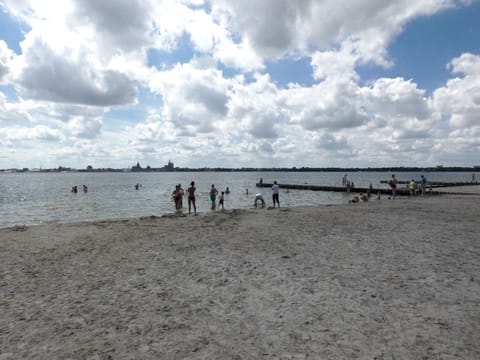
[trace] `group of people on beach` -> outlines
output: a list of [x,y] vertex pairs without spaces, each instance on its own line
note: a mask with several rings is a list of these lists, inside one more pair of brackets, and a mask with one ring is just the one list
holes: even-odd
[[[230,190],[228,186],[224,191],[219,192],[213,183],[209,192],[211,203],[211,210],[216,210],[217,206],[217,195],[218,197],[218,208],[224,209],[225,194],[229,194]],[[196,197],[195,190],[196,192],[195,182],[191,181],[190,185],[187,189],[188,209],[188,213],[191,214],[193,208],[195,216],[197,212],[196,205]],[[174,202],[176,211],[181,211],[183,207],[183,197],[185,193],[181,185],[182,184],[175,185],[175,189],[172,193],[172,198]]]
[[[418,183],[413,178],[407,183],[407,187],[409,190],[410,196],[415,196],[419,193],[424,196],[426,192],[427,182],[427,178],[423,175],[421,175],[421,178]],[[364,202],[369,200],[373,191],[371,183],[370,186],[366,194],[362,193],[353,196],[349,203],[353,203]],[[391,192],[391,199],[395,199],[397,195],[397,188],[398,182],[394,173],[388,181],[388,184],[390,188]],[[348,193],[353,187],[353,182],[350,182],[347,178],[346,174],[342,179],[342,186],[346,187]],[[379,190],[376,199],[379,200],[380,198],[380,192]],[[430,184],[430,192],[433,190]]]
[[[217,189],[214,184],[211,185],[210,194],[211,206],[211,210],[215,210],[216,208],[216,199],[219,193]],[[226,187],[225,191],[221,191],[221,195],[219,196],[219,200],[218,207],[224,209],[225,192],[226,193],[230,193],[230,191],[228,187]]]
[[[412,178],[408,184],[407,186],[409,190],[410,194],[410,196],[413,196],[417,195],[417,191],[419,188],[421,196],[425,195],[426,188],[427,182],[428,182],[426,177],[422,174],[418,185],[414,178]],[[388,182],[392,192],[392,199],[396,199],[395,198],[397,194],[397,185],[398,183],[394,173]],[[432,190],[430,186],[430,191]]]
[[[218,208],[223,210],[225,202],[225,195],[230,193],[229,187],[227,186],[224,191],[219,191],[214,184],[212,184],[209,193],[211,204],[211,210],[216,210]],[[196,199],[196,191],[195,182],[191,181],[190,186],[187,188],[186,193],[188,201],[188,213],[191,214],[193,209],[195,215],[197,214]],[[181,184],[177,184],[171,195],[176,210],[180,212],[183,208],[183,199],[185,192]],[[271,188],[272,196],[273,208],[280,207],[280,198],[279,200],[280,185],[275,180]],[[254,198],[253,206],[257,208],[259,204],[263,209],[266,205],[266,203],[262,194],[263,193],[257,192]],[[78,188],[76,185],[71,188],[71,193],[78,193]],[[143,185],[137,182],[134,186],[135,190],[139,190]],[[87,194],[88,189],[87,185],[82,185],[83,192]],[[248,197],[248,189],[245,189],[245,193]],[[263,179],[260,179],[260,183],[263,183]]]
[[[230,193],[229,187],[227,186],[224,191],[219,191],[214,184],[212,184],[209,193],[211,204],[210,210],[217,210],[217,196],[218,198],[218,208],[224,210],[225,195]],[[177,184],[171,195],[177,211],[181,211],[183,207],[183,197],[185,194],[181,184]],[[193,207],[194,214],[196,215],[196,209],[195,194],[196,188],[193,180],[187,190],[188,198],[188,212],[190,215]],[[276,180],[272,186],[272,195],[273,207],[280,207],[279,194],[279,190],[280,188]],[[265,201],[261,193],[256,193],[254,200],[254,207],[257,208],[259,202],[262,208],[266,205]],[[248,189],[246,189],[246,195],[248,195]]]
[[[175,185],[175,189],[172,193],[172,198],[174,202],[176,211],[180,211],[183,207],[183,197],[185,193],[181,185],[182,184]],[[193,207],[194,214],[196,215],[196,204],[195,193],[196,189],[194,180],[192,181],[187,189],[188,209],[190,215]]]
[[347,191],[348,192],[350,192],[353,188],[354,190],[355,185],[354,185],[353,181],[351,181],[347,178],[347,174],[345,174],[342,179],[342,186],[346,187]]
[[[280,207],[279,196],[279,190],[280,188],[276,180],[274,182],[271,189],[272,191],[272,197],[273,207],[275,208],[276,206]],[[266,203],[261,193],[256,193],[255,197],[254,198],[254,207],[257,208],[258,204],[259,203],[260,203],[262,208],[266,207]],[[263,179],[261,178],[259,183],[263,185]]]

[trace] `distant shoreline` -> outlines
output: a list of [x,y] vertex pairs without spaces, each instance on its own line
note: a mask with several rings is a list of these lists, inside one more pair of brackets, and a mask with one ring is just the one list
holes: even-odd
[[90,173],[107,172],[133,172],[137,173],[148,172],[399,172],[465,172],[480,172],[480,166],[464,167],[449,167],[438,166],[434,167],[387,167],[365,168],[347,168],[333,167],[319,168],[315,167],[269,168],[182,168],[178,167],[173,169],[157,168],[145,168],[137,169],[127,168],[123,169],[111,168],[83,169],[66,168],[62,167],[49,169],[33,170],[27,168],[17,169],[19,168],[4,169],[0,169],[0,173],[46,173],[69,172],[86,172]]

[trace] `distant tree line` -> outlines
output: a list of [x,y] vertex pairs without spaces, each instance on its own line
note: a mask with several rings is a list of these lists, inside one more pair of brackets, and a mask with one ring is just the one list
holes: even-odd
[[[469,167],[461,166],[444,166],[440,165],[433,167],[369,167],[363,168],[357,167],[353,168],[337,167],[312,167],[270,168],[263,167],[261,168],[248,167],[234,168],[209,167],[197,168],[188,168],[174,167],[169,162],[169,166],[165,166],[161,168],[152,168],[148,165],[146,168],[134,167],[130,169],[102,168],[94,168],[90,165],[83,169],[75,169],[68,167],[61,166],[51,169],[41,169],[40,172],[63,172],[67,171],[86,172],[120,172],[131,171],[154,172],[366,172],[456,172],[480,172],[480,166],[473,166]],[[32,171],[27,168],[21,169],[0,169],[0,172],[10,171],[23,172],[27,172]]]

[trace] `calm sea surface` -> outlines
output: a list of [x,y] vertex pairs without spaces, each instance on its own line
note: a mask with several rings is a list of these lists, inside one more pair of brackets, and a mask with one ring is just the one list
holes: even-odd
[[[255,193],[259,192],[264,195],[267,205],[271,205],[271,190],[267,188],[256,188],[255,184],[261,178],[268,183],[275,181],[281,183],[341,186],[341,180],[344,173],[332,172],[180,172],[158,173],[84,173],[68,172],[64,173],[0,173],[0,227],[24,224],[36,224],[53,221],[60,222],[73,222],[106,219],[117,219],[173,213],[174,209],[171,194],[176,184],[181,183],[185,191],[192,180],[196,181],[197,195],[197,212],[210,212],[209,192],[212,182],[220,191],[228,186],[232,192],[225,197],[225,209],[233,209],[252,208]],[[287,207],[310,205],[346,203],[352,194],[342,193],[281,189],[280,198],[281,205]],[[358,187],[368,187],[371,183],[374,188],[387,186],[378,182],[391,178],[391,173],[373,172],[347,172],[349,178]],[[473,173],[447,172],[424,173],[430,181],[470,181]],[[420,179],[421,173],[396,173],[398,180]],[[78,186],[79,191],[76,195],[69,191],[74,184]],[[87,184],[89,191],[85,195],[82,191],[82,184]],[[143,184],[137,192],[133,186],[137,183]],[[184,202],[184,212],[186,205],[186,196]],[[480,174],[475,174],[477,180]],[[249,195],[245,195],[248,188]]]

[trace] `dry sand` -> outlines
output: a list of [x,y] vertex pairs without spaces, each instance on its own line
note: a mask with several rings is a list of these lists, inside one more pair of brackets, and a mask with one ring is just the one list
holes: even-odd
[[435,196],[423,198],[373,201],[361,204],[266,210],[230,211],[199,216],[137,219],[73,224],[50,224],[0,230],[0,359],[388,359],[480,359],[480,196]]

